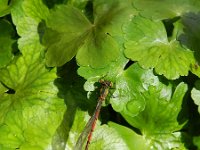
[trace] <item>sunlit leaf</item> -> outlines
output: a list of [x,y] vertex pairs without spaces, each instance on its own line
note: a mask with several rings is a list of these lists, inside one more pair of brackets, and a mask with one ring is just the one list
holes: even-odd
[[[12,10],[12,16],[16,26],[17,26],[17,31],[21,37],[18,42],[19,49],[23,55],[19,56],[6,67],[0,70],[0,81],[5,88],[1,88],[0,99],[0,134],[4,136],[0,136],[0,144],[3,149],[41,150],[46,149],[51,147],[52,139],[63,118],[63,114],[66,108],[63,100],[57,96],[58,90],[53,81],[57,78],[56,73],[56,69],[50,69],[46,68],[44,60],[41,54],[44,50],[43,46],[40,43],[37,31],[37,26],[41,20],[41,16],[32,14],[23,10],[22,7],[28,3],[32,4],[32,9],[31,13],[38,12],[34,9],[41,8],[41,3],[33,3],[37,1],[26,1],[26,4],[19,1]],[[28,25],[21,27],[22,23],[24,25],[28,22],[33,26],[28,31]],[[30,6],[26,8],[30,11]]]
[[1,0],[0,3],[0,17],[7,15],[11,12],[10,11],[12,4],[11,6],[12,2],[11,1],[9,5],[9,0]]
[[[176,88],[174,92],[172,83],[162,83],[158,77],[154,75],[152,70],[145,70],[138,66],[138,63],[130,67],[120,76],[118,78],[116,82],[116,90],[113,94],[113,98],[111,100],[112,107],[117,111],[121,113],[126,120],[133,126],[139,129],[142,133],[147,139],[152,140],[152,144],[155,148],[160,146],[164,148],[168,148],[177,147],[181,146],[181,133],[174,133],[179,130],[184,126],[176,120],[182,108],[182,103],[183,97],[187,89],[187,87],[184,83],[180,83]],[[166,145],[168,142],[172,144],[172,147]],[[159,144],[155,140],[164,141]],[[178,141],[176,144],[176,138]]]
[[193,99],[195,104],[198,105],[198,110],[200,114],[200,83],[199,79],[196,83],[195,87],[192,89],[191,93],[192,99]]
[[175,39],[168,41],[167,35],[164,26],[161,22],[157,22],[139,17],[136,17],[131,20],[129,24],[124,26],[124,30],[127,41],[125,44],[125,49],[126,47],[125,54],[126,56],[134,61],[138,61],[139,64],[144,68],[155,68],[156,74],[163,75],[169,79],[176,79],[180,76],[186,76],[190,69],[190,65],[194,63],[194,59],[193,52],[181,46],[179,42]]

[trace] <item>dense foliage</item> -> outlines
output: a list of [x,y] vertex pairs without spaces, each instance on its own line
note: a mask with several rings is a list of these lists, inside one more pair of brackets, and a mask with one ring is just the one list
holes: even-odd
[[0,135],[0,150],[45,150],[50,149],[57,150],[72,149],[95,108],[99,94],[99,79],[111,80],[114,85],[109,91],[109,95],[104,103],[89,149],[94,150],[112,149],[127,150],[168,150],[175,149],[180,150],[189,149],[194,150],[200,149],[200,66],[200,0],[91,0],[0,0]]

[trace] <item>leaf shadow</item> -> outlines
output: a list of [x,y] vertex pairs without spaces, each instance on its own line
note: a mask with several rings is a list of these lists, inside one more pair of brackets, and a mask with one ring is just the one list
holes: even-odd
[[93,100],[87,99],[87,94],[85,90],[84,92],[83,86],[85,82],[85,80],[81,77],[77,75],[77,71],[78,67],[76,63],[75,59],[74,59],[69,62],[64,65],[64,66],[57,68],[57,73],[58,77],[54,82],[58,89],[58,94],[57,94],[59,98],[64,99],[67,108],[63,116],[63,119],[54,136],[52,142],[52,146],[53,150],[64,150],[66,146],[66,142],[67,142],[69,138],[69,134],[72,128],[73,122],[74,124],[77,109],[80,109],[84,111],[90,111],[93,106],[92,101]]
[[185,46],[191,50],[194,51],[194,56],[198,62],[196,63],[200,63],[200,30],[200,25],[199,27],[200,21],[200,12],[198,13],[189,12],[189,13],[184,14],[181,18],[181,22],[183,26],[183,33],[178,36],[178,40],[182,43],[181,44]]

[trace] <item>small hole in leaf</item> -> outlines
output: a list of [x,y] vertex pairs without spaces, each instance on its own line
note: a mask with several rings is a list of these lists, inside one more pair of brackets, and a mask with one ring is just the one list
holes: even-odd
[[86,11],[85,12],[86,17],[92,22],[90,23],[94,23],[94,18],[93,13],[94,15],[93,8],[93,2],[89,0],[85,8]]
[[173,23],[180,19],[180,17],[176,17],[172,19],[167,19],[163,20],[163,23],[165,27],[167,33],[167,37],[169,38],[173,36],[173,33],[174,27]]
[[8,90],[4,93],[11,94],[15,94],[15,90],[11,88],[10,88],[2,82],[0,83]]
[[11,1],[12,0],[8,0],[8,3],[6,4],[10,5]]
[[135,62],[130,60],[129,61],[126,65],[125,64],[124,70],[128,69],[128,67],[129,67]]
[[163,22],[167,33],[167,37],[171,37],[173,33],[174,27],[173,23],[169,20],[164,20]]
[[15,90],[11,89],[10,89],[6,92],[4,93],[11,94],[15,94]]

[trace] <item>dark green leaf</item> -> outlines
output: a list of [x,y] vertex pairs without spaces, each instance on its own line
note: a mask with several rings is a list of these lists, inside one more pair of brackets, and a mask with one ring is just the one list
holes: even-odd
[[16,41],[12,39],[12,36],[14,31],[11,24],[8,21],[4,20],[0,20],[0,46],[1,44],[0,51],[0,68],[4,67],[11,61],[13,57],[12,50],[12,44]]
[[196,137],[195,136],[193,140],[194,144],[198,147],[199,150],[200,148],[200,136]]
[[179,34],[179,39],[183,45],[187,46],[190,49],[194,51],[195,61],[191,66],[191,69],[192,73],[193,73],[199,77],[200,77],[200,66],[199,68],[200,60],[200,26],[199,27],[200,21],[200,13],[186,13],[182,18],[181,22],[178,24],[180,24],[183,26],[181,27],[182,31],[180,35]]
[[[50,66],[60,66],[70,60],[77,54],[76,58],[79,65],[82,66],[89,66],[93,68],[99,68],[104,67],[112,61],[116,62],[119,54],[119,46],[114,39],[115,35],[122,33],[121,26],[130,16],[136,14],[130,6],[128,0],[127,3],[122,2],[113,0],[108,3],[103,0],[98,1],[94,1],[94,23],[89,21],[79,10],[71,6],[60,6],[55,9],[47,20],[47,27],[50,28],[45,35],[44,42],[48,49],[47,50],[46,59],[47,57],[47,64]],[[125,19],[122,23],[122,18]],[[109,11],[109,17],[107,14]]]
[[191,96],[194,101],[195,104],[198,105],[198,111],[200,114],[200,82],[199,79],[196,83],[195,89],[194,87],[191,92]]
[[11,1],[9,5],[9,0],[1,0],[0,3],[0,17],[7,15],[11,12],[10,11],[12,5],[10,4],[12,3]]
[[133,2],[135,7],[140,10],[142,16],[156,20],[160,20],[169,18],[173,18],[177,16],[181,16],[189,12],[198,12],[200,9],[200,2],[197,0],[175,0],[177,1],[171,0],[165,0],[161,1],[155,0],[134,0]]

